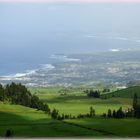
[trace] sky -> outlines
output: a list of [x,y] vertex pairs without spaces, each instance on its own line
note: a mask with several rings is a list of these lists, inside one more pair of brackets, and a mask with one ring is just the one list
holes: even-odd
[[[117,49],[118,47],[127,48],[140,47],[140,4],[134,3],[134,1],[131,3],[94,3],[86,4],[76,3],[71,4],[63,3],[38,3],[40,4],[28,3],[25,4],[21,3],[14,3],[14,0],[11,0],[12,3],[4,3],[0,0],[0,57],[1,55],[0,64],[1,69],[6,65],[11,65],[16,62],[20,63],[25,61],[33,63],[48,59],[44,57],[56,53],[78,53],[93,52],[101,50]],[[7,0],[2,0],[5,2]]]
[[117,3],[120,2],[118,3],[123,2],[127,2],[125,3],[129,2],[133,2],[132,3],[136,2],[140,2],[140,0],[0,0],[0,2],[5,2],[3,3],[8,2],[22,2],[31,3],[29,2],[35,3],[33,2],[38,3],[43,3],[41,2],[45,3],[43,2],[48,3],[101,3],[106,2],[104,3],[108,2],[115,3],[113,2]]

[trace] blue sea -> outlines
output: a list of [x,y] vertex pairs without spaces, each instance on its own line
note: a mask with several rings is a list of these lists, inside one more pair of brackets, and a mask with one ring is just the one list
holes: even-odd
[[42,65],[43,64],[49,64],[53,65],[54,63],[58,63],[63,62],[65,58],[59,59],[53,59],[51,56],[55,54],[61,54],[61,56],[63,56],[69,54],[90,53],[114,51],[130,50],[139,49],[140,47],[140,42],[137,40],[133,40],[133,41],[127,38],[117,37],[119,38],[113,39],[106,39],[100,38],[100,39],[92,35],[88,35],[86,39],[82,40],[72,40],[67,43],[66,44],[66,40],[61,42],[56,41],[54,42],[50,42],[48,47],[46,41],[46,47],[45,45],[41,46],[36,46],[26,47],[12,48],[12,47],[1,49],[0,54],[0,76],[14,75],[18,73],[24,73],[27,71],[31,71],[35,69],[39,69]]
[[140,4],[73,4],[37,4],[7,3],[1,3],[0,6],[0,76],[7,75],[13,75],[40,68],[44,64],[50,64],[59,63],[64,60],[50,58],[51,55],[56,54],[64,54],[64,55],[76,53],[93,53],[107,51],[127,50],[131,50],[140,48],[140,20],[139,16],[140,10]]

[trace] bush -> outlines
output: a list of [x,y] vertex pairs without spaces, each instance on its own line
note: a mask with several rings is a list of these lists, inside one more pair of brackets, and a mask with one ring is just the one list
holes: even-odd
[[6,129],[5,137],[12,137],[13,135],[13,131],[9,129],[7,131]]

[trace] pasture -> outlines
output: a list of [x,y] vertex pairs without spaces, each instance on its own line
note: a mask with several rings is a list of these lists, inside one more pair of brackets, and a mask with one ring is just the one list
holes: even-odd
[[111,118],[109,119],[100,117],[103,113],[107,113],[108,109],[115,110],[119,109],[120,106],[124,109],[132,108],[132,98],[117,97],[104,99],[100,99],[88,97],[85,93],[82,92],[82,89],[63,90],[57,87],[55,88],[35,88],[30,89],[32,93],[37,95],[41,100],[45,102],[49,105],[51,109],[58,109],[60,114],[69,114],[77,116],[79,114],[84,114],[88,113],[91,106],[95,109],[96,114],[96,118],[72,119],[61,121],[51,119],[51,117],[43,112],[38,110],[18,105],[9,104],[8,102],[0,102],[0,137],[4,137],[7,129],[11,129],[14,133],[13,137],[33,137],[31,138],[38,137],[76,137],[90,137],[94,138],[103,137],[140,137],[140,119],[131,118],[119,119],[115,119]]
[[101,96],[108,98],[116,97],[125,98],[133,98],[134,94],[136,93],[139,99],[140,97],[140,86],[135,86],[131,87],[124,89],[116,91],[103,95]]
[[65,121],[71,123],[75,124],[79,124],[77,125],[82,126],[89,128],[89,129],[93,129],[99,131],[103,133],[104,131],[104,135],[106,132],[109,137],[109,134],[112,138],[112,136],[115,137],[124,137],[122,138],[135,137],[136,138],[140,137],[140,119],[136,119],[132,118],[128,119],[129,118],[125,119],[112,119],[98,118],[95,118],[91,119],[79,119],[71,120],[67,120]]
[[55,120],[52,120],[48,115],[43,113],[42,111],[38,111],[34,109],[32,109],[18,105],[5,104],[1,103],[0,104],[0,137],[4,137],[5,135],[6,130],[10,129],[11,130],[13,131],[13,136],[16,137],[60,137],[72,137],[70,136],[77,137],[81,136],[85,137],[96,136],[100,136],[103,134],[101,133],[83,128],[75,126]]
[[[104,114],[102,113],[107,113],[108,109],[115,110],[119,109],[121,106],[124,110],[132,107],[132,99],[130,98],[123,98],[117,97],[119,98],[100,99],[95,98],[87,97],[87,95],[82,92],[78,91],[78,90],[71,92],[69,92],[66,94],[59,93],[59,89],[58,92],[55,88],[55,93],[54,91],[53,95],[51,89],[46,89],[46,92],[44,88],[43,92],[38,92],[36,95],[42,100],[47,103],[50,107],[51,109],[56,108],[54,109],[58,109],[60,114],[69,114],[73,115],[84,114],[89,113],[89,110],[91,106],[96,110],[96,114],[99,115]],[[42,91],[42,89],[40,90]]]

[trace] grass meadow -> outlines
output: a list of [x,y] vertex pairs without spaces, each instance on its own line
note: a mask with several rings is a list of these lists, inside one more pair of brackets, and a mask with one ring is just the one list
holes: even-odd
[[124,109],[131,108],[132,106],[132,98],[117,97],[105,99],[97,99],[88,97],[81,90],[77,90],[66,91],[60,92],[61,89],[56,87],[57,88],[34,88],[30,89],[32,93],[37,95],[42,101],[47,102],[51,109],[55,108],[59,110],[59,113],[69,114],[73,115],[84,114],[89,113],[89,108],[92,106],[95,110],[97,115],[95,118],[75,119],[60,121],[51,119],[51,117],[43,112],[38,110],[18,105],[13,105],[6,102],[0,102],[0,137],[4,137],[7,129],[11,129],[13,132],[13,136],[16,137],[47,137],[87,137],[97,138],[100,137],[140,137],[140,119],[129,118],[121,119],[109,119],[100,117],[100,114],[107,113],[108,109],[115,110],[119,109],[120,106]]
[[59,89],[58,90],[57,89],[57,88],[52,90],[56,92],[53,92],[53,94],[51,89],[46,89],[46,91],[41,89],[41,91],[37,93],[37,96],[43,101],[48,103],[51,109],[53,109],[54,108],[59,110],[59,113],[69,114],[73,115],[84,114],[88,113],[91,106],[96,110],[96,114],[99,115],[104,114],[102,113],[107,113],[108,109],[115,110],[120,109],[118,108],[123,107],[123,109],[127,109],[132,107],[132,99],[130,98],[119,98],[121,97],[116,98],[100,99],[93,98],[87,97],[87,95],[82,92],[77,91],[69,92],[65,95],[66,94],[59,93]]

